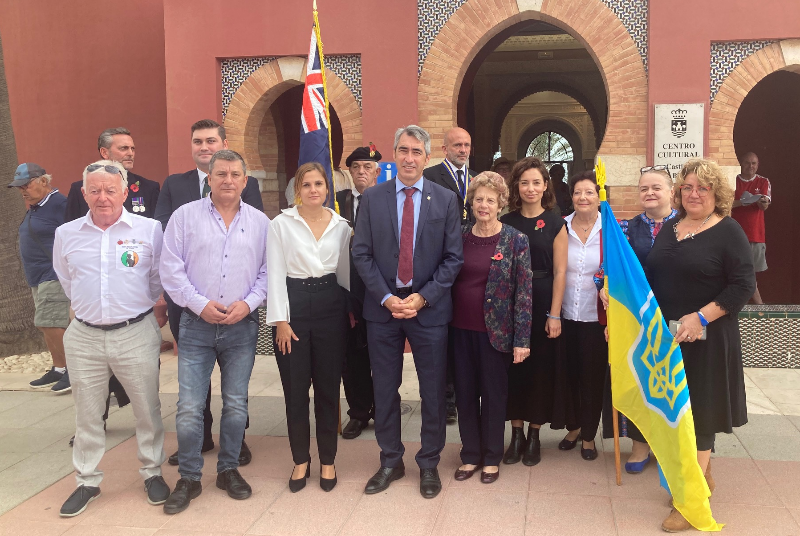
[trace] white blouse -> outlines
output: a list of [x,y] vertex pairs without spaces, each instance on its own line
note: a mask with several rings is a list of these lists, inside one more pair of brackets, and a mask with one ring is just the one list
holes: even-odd
[[594,275],[600,269],[601,253],[601,242],[600,238],[601,220],[599,214],[585,244],[581,242],[571,225],[575,213],[565,217],[568,231],[568,259],[566,277],[566,285],[562,308],[562,314],[565,319],[584,322],[598,322],[597,309],[598,291],[594,281]]
[[347,221],[332,210],[327,208],[332,214],[332,218],[319,240],[316,240],[310,228],[300,215],[296,207],[282,210],[281,214],[271,221],[267,243],[268,288],[266,320],[269,326],[281,321],[290,321],[289,301],[286,283],[286,277],[301,279],[312,277],[318,278],[335,272],[339,285],[349,290],[350,280],[350,271],[349,250],[351,229]]

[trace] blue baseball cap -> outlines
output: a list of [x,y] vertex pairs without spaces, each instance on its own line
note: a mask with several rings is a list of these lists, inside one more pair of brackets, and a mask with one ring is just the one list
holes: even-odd
[[7,187],[19,187],[27,185],[32,180],[46,174],[46,171],[40,166],[34,163],[23,163],[18,166],[15,173],[13,181]]

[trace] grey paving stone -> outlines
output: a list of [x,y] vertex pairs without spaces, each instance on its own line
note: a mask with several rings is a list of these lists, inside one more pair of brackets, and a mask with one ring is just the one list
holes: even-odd
[[0,413],[0,421],[3,427],[12,428],[23,428],[29,426],[42,420],[73,405],[73,400],[70,394],[56,395],[48,391],[47,393],[29,393],[31,392],[17,393],[24,396],[35,395],[29,398],[25,398],[22,412],[18,407],[13,407]]
[[734,433],[738,436],[779,436],[796,437],[800,438],[800,432],[788,417],[781,415],[772,415],[748,414],[748,424],[734,429]]
[[800,437],[772,436],[743,435],[738,437],[744,447],[753,459],[760,460],[800,461]]
[[34,454],[0,472],[0,514],[4,513],[20,503],[56,482],[73,471],[71,453],[40,453]]
[[714,455],[718,457],[741,458],[748,458],[752,457],[744,447],[738,437],[734,434],[723,434],[716,434],[715,445],[715,451]]
[[32,454],[25,452],[8,452],[4,453],[0,453],[0,471],[4,471],[6,469],[30,456]]

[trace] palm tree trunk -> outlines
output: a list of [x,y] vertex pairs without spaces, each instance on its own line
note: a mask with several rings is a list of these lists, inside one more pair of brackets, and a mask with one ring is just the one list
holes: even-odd
[[26,283],[18,250],[18,227],[24,216],[26,208],[18,192],[5,186],[12,180],[17,164],[17,154],[12,126],[8,91],[4,67],[2,42],[0,38],[0,205],[2,212],[0,222],[0,358],[10,355],[42,351],[45,347],[43,338],[33,324],[34,308],[31,292]]

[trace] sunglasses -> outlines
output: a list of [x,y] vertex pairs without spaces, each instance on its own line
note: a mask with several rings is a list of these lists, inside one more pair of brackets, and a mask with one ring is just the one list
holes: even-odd
[[643,167],[640,169],[640,173],[643,174],[652,171],[666,171],[669,167],[665,165],[654,165],[656,166],[651,166]]
[[117,167],[112,165],[92,164],[87,167],[86,170],[87,173],[92,173],[101,169],[110,174],[118,174],[122,175],[122,171]]

